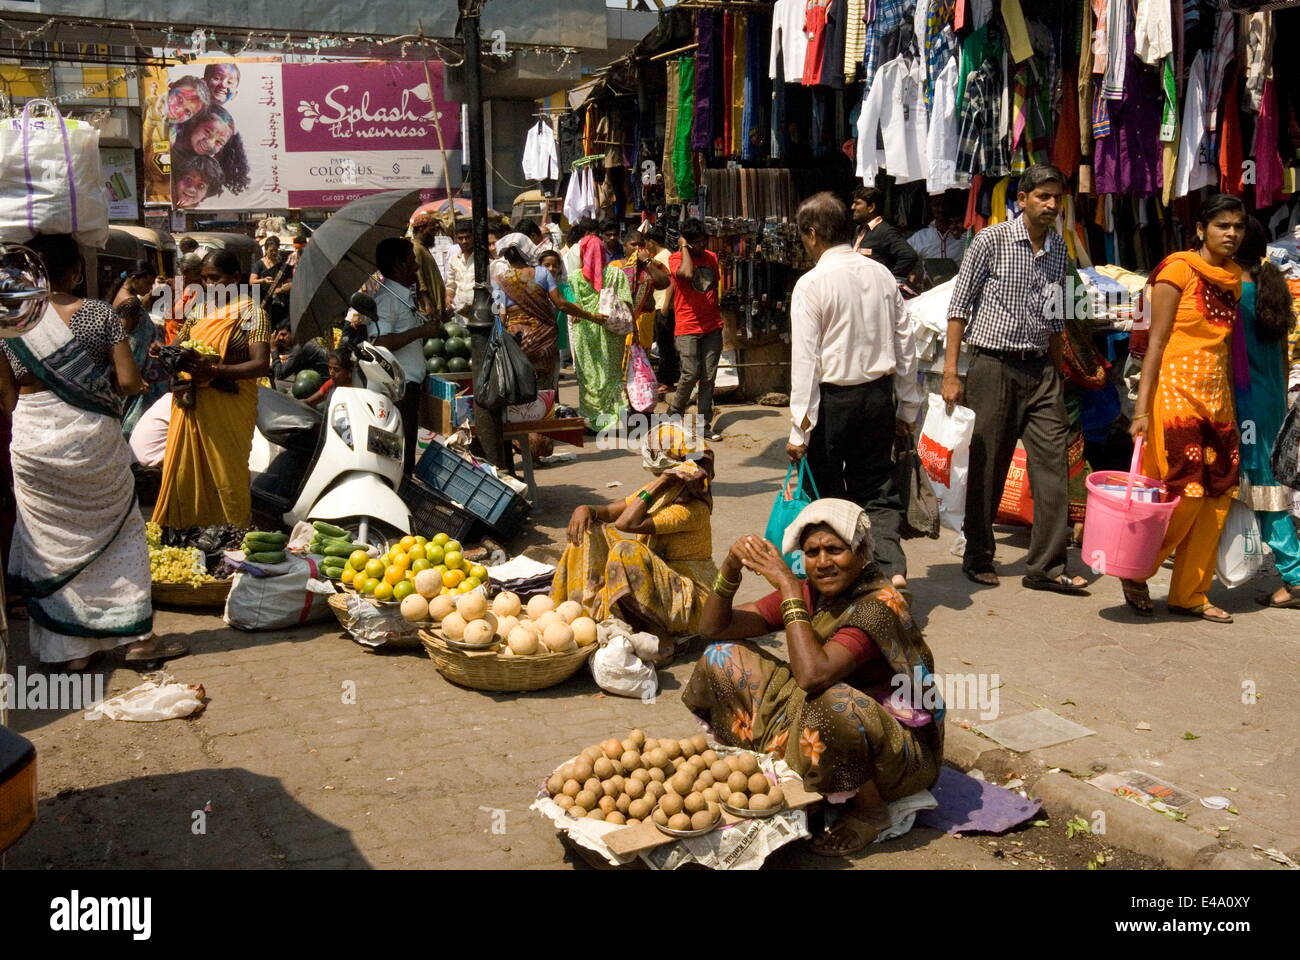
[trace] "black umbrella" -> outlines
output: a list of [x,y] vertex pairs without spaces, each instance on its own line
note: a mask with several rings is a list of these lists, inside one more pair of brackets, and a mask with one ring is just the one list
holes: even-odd
[[349,300],[376,271],[375,248],[382,239],[404,235],[408,229],[410,216],[420,204],[420,190],[386,190],[360,198],[339,209],[315,232],[302,252],[292,280],[289,315],[296,343],[328,334],[331,328],[342,321],[349,307]]

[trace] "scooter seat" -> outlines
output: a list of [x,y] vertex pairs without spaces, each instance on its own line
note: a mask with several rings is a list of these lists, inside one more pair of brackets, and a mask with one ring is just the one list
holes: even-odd
[[314,451],[323,422],[323,413],[302,402],[266,387],[260,387],[258,395],[257,428],[269,442],[284,448],[310,453]]

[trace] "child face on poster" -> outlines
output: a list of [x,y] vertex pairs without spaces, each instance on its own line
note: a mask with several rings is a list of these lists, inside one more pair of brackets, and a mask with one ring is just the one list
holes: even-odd
[[200,114],[209,107],[210,95],[207,86],[196,78],[188,77],[179,80],[172,84],[167,94],[166,107],[167,119],[174,124],[182,124]]
[[174,203],[177,209],[192,209],[198,207],[210,194],[215,195],[220,193],[220,167],[215,161],[205,157],[196,157],[187,162],[177,173],[174,183]]
[[204,78],[214,104],[219,105],[225,105],[236,95],[240,81],[240,75],[238,67],[233,64],[211,64],[205,69]]
[[203,156],[217,156],[235,134],[233,120],[220,107],[214,107],[211,111],[196,122],[189,134],[189,146],[193,153]]

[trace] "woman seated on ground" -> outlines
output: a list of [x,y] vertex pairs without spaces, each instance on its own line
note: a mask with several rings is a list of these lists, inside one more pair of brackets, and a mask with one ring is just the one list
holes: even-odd
[[318,391],[306,400],[307,405],[315,407],[327,401],[335,387],[350,387],[353,383],[353,373],[354,365],[350,350],[342,349],[327,352],[327,361],[329,376]]
[[612,617],[664,638],[696,634],[716,569],[713,563],[711,532],[713,453],[701,444],[697,452],[680,426],[663,426],[645,446],[643,456],[647,468],[658,476],[631,496],[605,505],[577,507],[568,527],[569,544],[555,574],[551,596],[557,603],[567,600],[581,601],[598,621]]
[[[813,851],[826,856],[847,856],[865,849],[891,822],[886,804],[926,789],[936,782],[942,762],[944,709],[932,679],[933,658],[900,593],[874,567],[868,514],[850,501],[823,498],[807,506],[787,529],[781,551],[803,550],[809,580],[795,578],[776,548],[759,536],[743,536],[729,551],[706,606],[699,631],[714,642],[699,661],[683,695],[684,704],[712,727],[713,735],[724,744],[777,754],[813,789],[835,803],[848,802],[833,828],[814,841]],[[731,606],[745,569],[762,575],[775,590],[755,603]],[[784,629],[789,663],[740,641]]]

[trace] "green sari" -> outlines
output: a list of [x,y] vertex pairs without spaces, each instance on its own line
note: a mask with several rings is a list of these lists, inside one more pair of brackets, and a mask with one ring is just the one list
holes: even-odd
[[[609,429],[620,421],[626,409],[624,369],[627,336],[611,334],[602,325],[589,321],[575,319],[571,327],[572,341],[571,345],[579,389],[579,413],[594,431]],[[576,303],[589,312],[598,313],[600,294],[579,269],[570,272],[569,277]],[[604,286],[613,288],[619,297],[630,305],[633,293],[623,270],[611,265],[606,267],[602,279]]]

